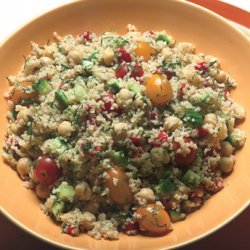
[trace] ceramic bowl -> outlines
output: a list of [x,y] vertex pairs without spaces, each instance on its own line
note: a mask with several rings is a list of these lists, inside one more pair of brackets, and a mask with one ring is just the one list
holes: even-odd
[[[116,30],[120,33],[125,33],[127,23],[135,24],[140,31],[149,30],[160,30],[164,29],[178,41],[187,41],[193,43],[196,47],[198,52],[213,55],[221,59],[223,69],[231,73],[232,77],[238,81],[238,88],[232,92],[233,98],[250,111],[250,94],[249,75],[250,49],[248,39],[219,16],[207,10],[184,1],[140,0],[125,0],[121,1],[111,0],[85,0],[71,3],[53,10],[35,19],[17,31],[0,46],[0,77],[1,91],[0,106],[1,110],[0,115],[1,128],[0,133],[0,147],[2,147],[7,125],[6,115],[7,105],[3,97],[3,93],[8,87],[6,76],[17,73],[23,63],[23,55],[28,55],[30,51],[30,41],[34,41],[40,44],[45,44],[55,30],[61,35],[71,34],[75,35],[87,30],[99,33],[110,30]],[[225,188],[208,200],[201,209],[188,216],[186,220],[175,224],[173,232],[163,237],[151,237],[139,236],[131,237],[121,234],[119,240],[112,241],[104,240],[96,240],[84,234],[74,237],[61,233],[61,228],[42,212],[39,207],[39,201],[34,193],[24,188],[21,181],[13,170],[0,159],[0,203],[1,211],[16,224],[30,233],[50,243],[69,249],[145,249],[167,249],[177,247],[191,242],[207,235],[224,225],[236,216],[249,204],[250,196],[250,171],[248,155],[250,151],[250,140],[248,139],[244,148],[237,153],[237,160],[233,173],[225,179]],[[249,115],[246,120],[240,127],[250,135]]]

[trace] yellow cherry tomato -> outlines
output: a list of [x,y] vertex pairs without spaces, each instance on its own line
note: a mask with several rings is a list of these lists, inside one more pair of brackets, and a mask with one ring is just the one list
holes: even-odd
[[172,100],[173,96],[173,91],[171,85],[166,78],[158,74],[154,74],[149,78],[147,79],[146,84],[146,93],[149,98],[154,104],[159,105],[163,105],[168,103]]
[[137,41],[137,46],[135,50],[134,51],[136,55],[136,56],[141,57],[141,55],[144,59],[144,61],[148,61],[150,59],[151,55],[156,53],[155,49],[148,44],[147,42],[141,41]]
[[106,184],[110,192],[110,197],[115,203],[122,204],[127,204],[132,202],[133,198],[133,196],[130,187],[129,188],[128,178],[125,173],[121,167],[114,167],[116,168],[111,168],[107,170],[108,177],[106,180]]
[[138,220],[139,223],[141,228],[150,233],[156,235],[162,235],[168,233],[171,229],[171,222],[170,218],[168,214],[161,206],[154,204],[149,204],[144,207],[140,207],[136,209],[138,210],[136,211],[140,218]]

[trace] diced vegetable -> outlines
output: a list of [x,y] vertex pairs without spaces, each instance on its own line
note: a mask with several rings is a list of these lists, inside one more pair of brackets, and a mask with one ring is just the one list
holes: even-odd
[[112,89],[115,93],[117,93],[123,88],[123,84],[121,80],[119,79],[113,79],[107,83]]
[[175,189],[175,185],[171,179],[167,178],[162,180],[161,180],[159,184],[155,187],[157,192],[162,195],[164,195],[172,193]]
[[143,69],[142,68],[139,64],[135,64],[132,68],[131,66],[131,70],[130,77],[131,77],[135,79],[138,77],[142,77],[144,73]]
[[135,84],[132,84],[129,88],[129,90],[135,93],[141,93],[142,91],[142,86],[139,84],[133,83]]
[[199,126],[203,124],[203,116],[202,114],[198,112],[193,109],[188,109],[187,108],[186,113],[185,119],[188,124],[195,126]]
[[57,187],[56,194],[59,200],[66,202],[69,201],[67,202],[72,202],[74,198],[75,195],[75,191],[73,187],[66,182],[62,182],[58,188]]
[[64,91],[63,91],[60,89],[59,89],[55,92],[55,96],[59,103],[65,108],[68,106],[67,96],[65,95]]
[[111,154],[111,158],[114,162],[118,164],[123,164],[121,165],[126,166],[128,163],[128,158],[125,154],[124,151],[116,151]]
[[35,165],[34,173],[38,181],[43,184],[49,186],[53,184],[60,178],[62,174],[62,170],[59,168],[58,167],[54,159],[51,158],[47,156],[41,156],[43,157],[39,157]]
[[40,79],[40,80],[33,84],[32,87],[35,91],[39,93],[39,95],[45,95],[52,91],[52,87],[47,80],[43,79]]
[[146,42],[142,41],[137,41],[137,46],[135,50],[134,51],[137,57],[143,57],[144,61],[146,61],[150,60],[151,56],[152,55],[156,53],[155,49],[150,45]]
[[124,63],[122,64],[117,68],[116,73],[116,78],[120,78],[122,79],[127,75],[129,71],[127,66],[128,65]]
[[196,187],[200,184],[202,180],[201,176],[200,176],[191,170],[189,169],[184,175],[182,179],[182,181],[186,184],[191,186]]
[[170,41],[167,35],[163,34],[159,34],[156,39],[156,41],[162,41],[167,43],[168,45]]
[[133,196],[131,190],[129,186],[128,179],[125,173],[121,167],[116,166],[116,167],[108,169],[107,174],[108,176],[106,180],[106,184],[109,190],[110,194],[110,198],[116,203],[125,205],[131,203],[133,199]]
[[167,233],[171,230],[171,222],[170,218],[168,214],[161,206],[154,204],[149,204],[144,207],[138,207],[136,211],[139,216],[138,217],[138,221],[140,225],[141,228],[150,233],[154,235],[163,235]]
[[151,101],[158,105],[165,105],[169,103],[172,100],[173,96],[173,91],[171,85],[167,80],[167,79],[162,76],[158,74],[154,74],[149,78],[147,79],[146,84],[146,91],[147,95]]
[[51,209],[51,211],[54,217],[57,218],[58,218],[58,215],[62,213],[64,209],[65,206],[63,202],[60,202],[58,201],[54,203]]
[[[49,143],[48,145],[50,148],[51,152],[59,155],[63,154],[68,148],[68,144],[67,143],[64,139],[57,137],[53,139],[51,139],[50,138]],[[49,140],[45,141],[48,142],[48,141]]]
[[178,212],[174,210],[170,210],[169,213],[171,220],[173,223],[180,221],[185,220],[186,216],[186,214],[181,212]]
[[[189,147],[189,153],[183,154],[180,152],[178,152],[181,147],[179,143],[178,142],[174,142],[174,143],[175,161],[177,165],[182,167],[190,165],[194,160],[195,160],[196,156],[197,149],[193,148],[194,147]],[[184,137],[184,143],[190,143],[193,141],[190,138],[186,137]]]

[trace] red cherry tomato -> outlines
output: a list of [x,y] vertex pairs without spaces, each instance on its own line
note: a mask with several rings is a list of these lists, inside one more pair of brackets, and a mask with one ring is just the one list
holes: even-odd
[[47,156],[41,156],[43,157],[39,157],[37,162],[35,168],[34,172],[36,177],[39,182],[43,184],[48,186],[51,185],[57,181],[62,175],[62,170],[59,168],[58,167],[54,159],[51,158]]
[[118,55],[118,61],[131,62],[132,60],[131,55],[123,48],[119,48],[117,49]]
[[[196,154],[197,150],[193,148],[189,147],[190,151],[188,154],[184,155],[183,155],[176,151],[181,147],[180,144],[178,142],[174,142],[174,143],[175,161],[177,165],[182,166],[187,166],[193,162],[196,156]],[[184,140],[185,143],[189,143],[193,141],[190,138],[186,137],[185,136]]]
[[120,78],[122,79],[126,76],[129,71],[127,66],[124,62],[124,64],[122,64],[117,68],[116,73],[116,78]]
[[168,136],[165,132],[161,131],[160,130],[157,136],[153,142],[152,141],[152,146],[156,147],[160,147],[164,142],[168,141]]
[[141,66],[137,64],[131,68],[131,70],[130,77],[134,78],[138,77],[142,77],[144,73],[144,72]]

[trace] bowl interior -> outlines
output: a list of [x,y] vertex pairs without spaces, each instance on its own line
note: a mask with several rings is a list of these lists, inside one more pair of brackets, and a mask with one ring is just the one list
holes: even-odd
[[[250,102],[249,97],[250,87],[248,83],[250,54],[249,43],[246,38],[220,18],[201,8],[182,1],[139,0],[135,1],[129,0],[118,1],[110,0],[101,1],[95,0],[87,0],[83,1],[77,1],[49,12],[31,22],[19,30],[0,47],[0,76],[1,92],[0,105],[1,109],[0,120],[2,127],[0,131],[0,147],[2,148],[7,122],[6,118],[7,104],[3,97],[3,93],[8,87],[6,76],[17,73],[23,62],[23,55],[28,55],[30,51],[30,41],[34,41],[40,44],[45,44],[55,30],[61,35],[70,34],[76,35],[88,29],[99,34],[105,31],[115,30],[120,33],[125,33],[127,23],[135,24],[140,31],[149,30],[160,30],[164,29],[178,41],[187,41],[193,43],[196,47],[198,52],[213,55],[221,59],[223,69],[229,72],[238,83],[238,87],[232,94],[233,98],[250,111]],[[250,143],[248,139],[245,146],[238,154],[234,172],[225,180],[225,188],[206,202],[202,209],[188,216],[185,221],[174,224],[174,231],[166,236],[157,238],[140,236],[132,237],[121,235],[118,241],[95,240],[83,234],[79,237],[74,238],[60,232],[60,228],[39,210],[39,202],[34,193],[24,188],[16,173],[0,159],[0,208],[16,223],[36,235],[53,243],[63,245],[68,248],[105,249],[167,249],[181,245],[205,235],[229,220],[249,204],[250,193],[245,191],[250,189],[250,169],[248,165],[247,153],[250,149]],[[240,127],[249,133],[250,129],[248,117]]]

